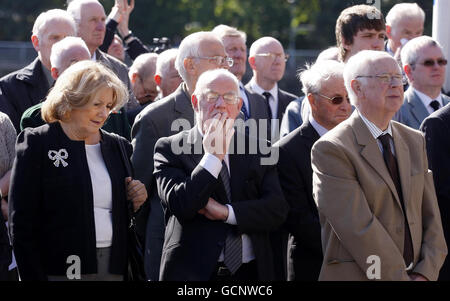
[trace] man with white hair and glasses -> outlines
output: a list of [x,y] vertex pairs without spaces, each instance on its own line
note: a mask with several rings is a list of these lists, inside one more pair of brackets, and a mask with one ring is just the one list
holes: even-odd
[[436,280],[447,253],[447,248],[444,237],[431,171],[429,171],[424,137],[417,131],[391,120],[403,101],[403,84],[401,71],[395,59],[385,52],[364,50],[349,59],[344,70],[344,81],[352,103],[356,108],[352,115],[317,141],[312,148],[313,194],[319,211],[324,259],[318,280],[360,281],[367,280],[414,280]]
[[430,37],[426,36],[421,36],[414,39],[407,43],[401,52],[401,57],[404,71],[408,79],[410,86],[405,93],[404,103],[396,116],[396,120],[417,130],[425,118],[450,102],[450,98],[441,93],[445,80],[447,60],[445,57],[442,47],[439,43]]
[[138,114],[132,129],[132,143],[134,150],[132,161],[135,171],[135,177],[145,184],[149,195],[149,201],[141,211],[150,214],[147,219],[144,213],[138,223],[138,229],[146,228],[145,266],[147,275],[150,280],[158,280],[165,225],[160,200],[157,194],[156,184],[153,174],[154,167],[152,158],[155,145],[159,138],[173,135],[183,130],[187,130],[194,126],[194,113],[191,102],[191,96],[195,89],[198,78],[204,72],[212,69],[223,68],[227,69],[233,64],[233,60],[226,55],[222,42],[212,32],[198,32],[185,37],[180,45],[175,63],[175,67],[183,80],[175,92],[145,108]]

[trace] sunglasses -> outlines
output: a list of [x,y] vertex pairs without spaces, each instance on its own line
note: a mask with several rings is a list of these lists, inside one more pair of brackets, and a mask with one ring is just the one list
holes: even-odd
[[[339,105],[344,101],[344,97],[340,96],[336,96],[332,98],[329,97],[321,94],[319,93],[315,93],[318,95],[326,99],[330,100],[333,105]],[[351,103],[347,95],[345,98],[345,100],[349,103]]]
[[440,66],[446,66],[447,64],[447,60],[442,58],[440,59],[435,60],[431,59],[428,59],[421,63],[418,63],[426,67],[434,67],[436,63],[437,64]]

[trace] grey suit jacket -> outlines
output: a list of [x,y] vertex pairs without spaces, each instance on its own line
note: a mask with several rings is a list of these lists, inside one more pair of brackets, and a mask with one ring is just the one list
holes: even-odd
[[[402,106],[394,118],[396,120],[402,123],[415,129],[419,129],[420,126],[424,119],[429,116],[429,114],[419,97],[414,91],[411,86],[405,93],[404,98],[404,102]],[[443,105],[444,106],[450,102],[450,98],[442,93]]]
[[304,97],[303,96],[289,103],[287,107],[281,123],[280,132],[280,137],[283,137],[302,125],[303,121],[302,114],[302,110]]

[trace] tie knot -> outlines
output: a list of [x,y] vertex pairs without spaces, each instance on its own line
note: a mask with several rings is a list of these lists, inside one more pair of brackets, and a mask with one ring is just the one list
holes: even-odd
[[378,138],[381,142],[381,143],[383,146],[383,148],[389,148],[390,146],[390,134],[384,134],[378,137]]
[[262,94],[266,99],[268,102],[271,96],[271,93],[269,92],[265,92]]
[[436,111],[440,108],[440,104],[437,100],[433,100],[430,104],[430,105],[434,110],[435,111]]

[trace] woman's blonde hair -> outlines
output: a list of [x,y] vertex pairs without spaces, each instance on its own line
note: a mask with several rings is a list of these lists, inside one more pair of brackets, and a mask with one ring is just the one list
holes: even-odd
[[111,88],[113,92],[113,110],[119,110],[125,104],[128,99],[128,91],[126,87],[118,77],[107,67],[99,63],[87,60],[75,63],[65,70],[57,79],[54,86],[49,93],[41,109],[41,115],[44,121],[48,123],[61,120],[68,117],[72,109],[81,107],[85,105],[103,88]]

